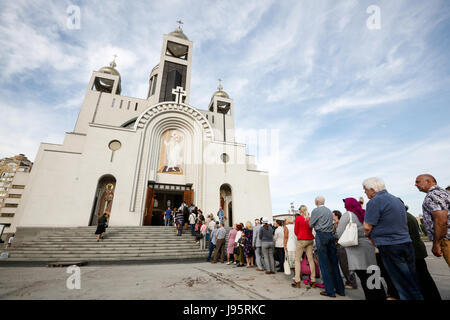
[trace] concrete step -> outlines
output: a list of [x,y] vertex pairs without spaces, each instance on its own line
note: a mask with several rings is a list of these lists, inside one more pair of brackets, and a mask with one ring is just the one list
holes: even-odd
[[24,254],[59,253],[81,253],[85,252],[94,253],[103,253],[114,252],[112,253],[121,252],[129,253],[136,252],[169,252],[167,253],[183,251],[189,252],[193,252],[199,249],[198,247],[172,248],[143,248],[137,247],[132,249],[116,248],[93,248],[89,249],[69,248],[60,249],[44,248],[37,250],[17,250],[9,251],[10,255],[13,254]]
[[[142,263],[149,262],[172,261],[177,262],[183,262],[191,260],[201,260],[206,259],[208,254],[205,253],[201,255],[180,255],[176,256],[158,255],[147,256],[137,257],[100,257],[77,259],[80,260],[90,262],[112,262],[110,263],[129,261],[144,262]],[[73,262],[74,260],[70,258],[58,258],[42,257],[40,258],[14,258],[4,259],[0,260],[0,267],[2,264],[6,265],[10,262],[41,262],[45,263],[56,262]]]
[[151,251],[147,251],[145,250],[141,252],[140,251],[130,252],[116,252],[112,251],[98,252],[50,252],[28,253],[10,253],[11,258],[19,257],[23,258],[28,257],[60,257],[69,258],[94,257],[100,256],[117,257],[146,256],[160,255],[173,256],[182,255],[191,256],[202,255],[208,251],[204,250],[200,250],[196,252],[191,251],[187,252],[182,252],[178,251],[168,252],[163,250]]
[[184,230],[182,236],[176,236],[176,229],[172,227],[108,227],[104,241],[98,242],[95,234],[96,226],[89,227],[59,228],[49,232],[44,231],[37,239],[17,244],[8,250],[10,257],[4,261],[52,262],[79,261],[132,261],[149,260],[153,261],[164,260],[205,259],[209,251],[200,249],[200,245],[195,243],[195,238],[191,235],[190,230]]
[[69,250],[74,251],[102,250],[113,250],[115,251],[120,250],[124,251],[137,250],[194,250],[199,249],[199,244],[185,244],[181,246],[168,245],[170,246],[135,246],[131,247],[121,246],[88,246],[82,247],[74,246],[54,247],[50,246],[42,247],[28,247],[8,249],[4,251],[11,252],[19,252],[28,251],[32,252],[49,251],[65,251]]
[[200,244],[192,243],[180,243],[175,245],[168,243],[146,244],[139,243],[125,244],[119,244],[100,242],[95,242],[95,244],[80,244],[75,246],[70,244],[64,245],[52,244],[54,243],[46,244],[35,244],[27,246],[23,246],[13,247],[5,251],[30,250],[41,250],[46,249],[61,250],[68,249],[77,248],[81,250],[88,250],[94,248],[121,249],[146,248],[177,248],[181,249],[188,248],[198,248]]

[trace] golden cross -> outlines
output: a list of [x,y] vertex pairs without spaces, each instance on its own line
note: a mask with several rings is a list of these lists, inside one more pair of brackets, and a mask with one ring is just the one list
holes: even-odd
[[179,24],[180,29],[181,27],[181,25],[184,24],[181,20],[177,20],[179,21],[175,21]]

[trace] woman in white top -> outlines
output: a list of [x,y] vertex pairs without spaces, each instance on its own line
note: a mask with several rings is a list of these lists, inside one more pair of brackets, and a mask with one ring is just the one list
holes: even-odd
[[294,225],[292,219],[287,219],[286,221],[284,243],[284,250],[288,257],[288,261],[291,269],[295,268],[295,254],[296,250],[297,238],[294,231]]
[[284,272],[284,261],[285,257],[284,250],[284,230],[283,221],[279,220],[276,220],[275,225],[277,227],[274,234],[274,244],[275,248],[274,253],[274,260],[276,260],[279,262],[278,267],[278,272]]

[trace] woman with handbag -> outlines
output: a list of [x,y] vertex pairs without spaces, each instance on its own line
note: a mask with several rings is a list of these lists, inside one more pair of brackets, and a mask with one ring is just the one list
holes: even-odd
[[235,243],[235,254],[236,266],[239,267],[244,267],[244,249],[243,249],[245,241],[245,236],[243,232],[243,229],[241,224],[237,224],[236,226],[237,234],[236,232]]
[[315,238],[312,232],[312,228],[309,226],[309,222],[310,216],[306,206],[302,204],[299,209],[300,215],[296,218],[294,228],[294,232],[297,237],[296,251],[295,260],[295,275],[294,282],[290,285],[295,288],[300,288],[301,286],[300,282],[301,268],[301,263],[303,252],[306,252],[307,259],[309,264],[310,272],[310,288],[316,288],[316,270],[314,261],[313,256],[314,238]]
[[347,198],[342,201],[344,201],[346,212],[342,214],[336,229],[336,236],[339,240],[338,243],[344,247],[347,253],[348,265],[349,270],[354,272],[359,277],[365,296],[366,300],[386,300],[386,295],[382,284],[380,282],[380,287],[369,289],[367,286],[367,279],[372,275],[367,273],[367,267],[377,264],[375,253],[375,247],[371,244],[369,239],[365,235],[363,227],[365,212],[358,201],[353,198]]

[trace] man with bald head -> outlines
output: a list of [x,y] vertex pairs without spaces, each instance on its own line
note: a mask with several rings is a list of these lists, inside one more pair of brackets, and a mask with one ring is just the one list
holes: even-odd
[[418,190],[427,194],[422,204],[423,218],[429,240],[433,242],[432,253],[437,257],[443,256],[450,268],[450,217],[449,213],[450,203],[450,193],[444,189],[437,185],[436,179],[431,174],[421,174],[416,178],[415,185],[418,189]]
[[342,296],[345,296],[345,287],[340,273],[337,254],[337,250],[334,237],[333,218],[331,210],[324,206],[325,202],[325,198],[322,196],[318,196],[315,200],[316,208],[311,213],[311,217],[308,225],[316,231],[315,239],[321,274],[325,287],[325,291],[320,292],[321,295],[336,298],[336,293]]

